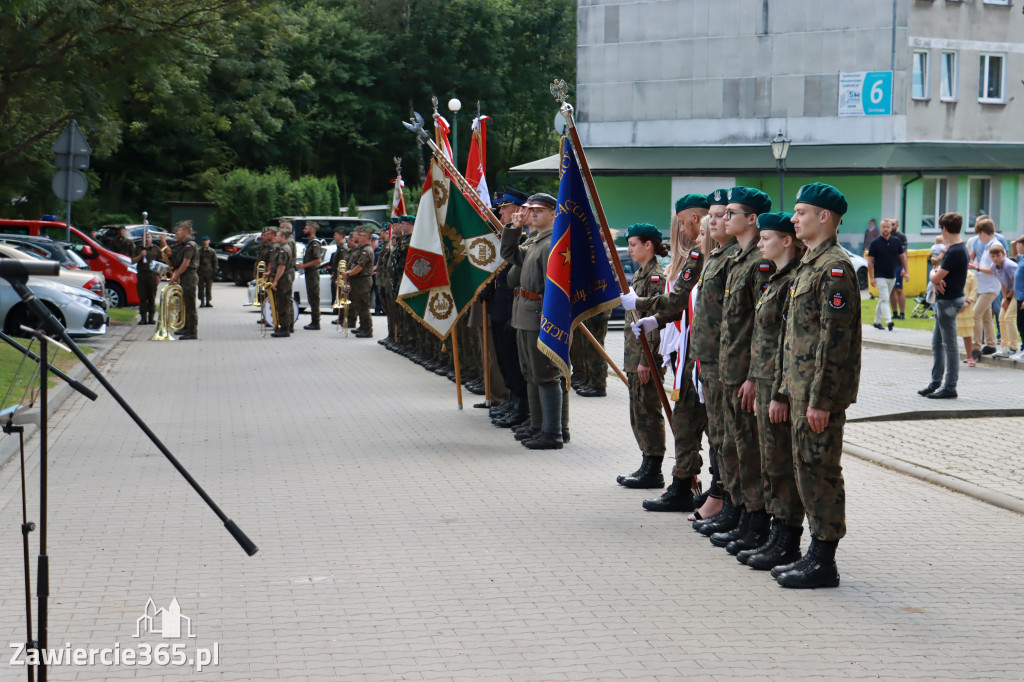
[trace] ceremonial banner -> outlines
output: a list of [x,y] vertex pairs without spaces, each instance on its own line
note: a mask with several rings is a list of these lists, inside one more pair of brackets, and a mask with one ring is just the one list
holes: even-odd
[[467,163],[465,178],[469,184],[475,188],[484,205],[490,206],[490,197],[485,175],[486,169],[486,122],[491,117],[485,116],[479,116],[473,120],[472,127],[473,133]]
[[394,186],[392,205],[391,217],[400,217],[408,213],[405,202],[404,195],[402,188],[404,185],[400,173],[393,182]]
[[603,242],[600,225],[593,216],[577,159],[568,138],[563,138],[560,168],[560,182],[551,241],[552,245],[547,264],[547,280],[544,293],[538,348],[562,370],[568,385],[569,377],[569,352],[572,330],[586,318],[618,306],[620,292]]

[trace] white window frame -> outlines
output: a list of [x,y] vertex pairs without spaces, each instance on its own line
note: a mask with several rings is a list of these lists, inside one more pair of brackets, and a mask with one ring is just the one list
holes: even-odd
[[[965,217],[967,221],[965,227],[973,228],[978,215],[993,215],[991,203],[993,194],[994,178],[993,176],[972,175],[967,178],[966,206]],[[971,214],[972,200],[971,187],[973,181],[988,181],[988,196],[985,203],[990,204],[984,208],[985,213],[978,213],[976,216]]]
[[[1004,53],[981,53],[979,56],[979,68],[980,72],[978,101],[981,103],[996,104],[1005,104],[1007,100],[1006,97],[1006,75],[1007,55]],[[996,98],[991,98],[987,96],[990,80],[991,70],[990,66],[992,58],[998,58],[1001,64],[1000,73],[1000,97]],[[980,68],[982,64],[986,65],[984,69]]]
[[1010,6],[1010,0],[983,0],[983,4],[997,5],[1004,6]]
[[[929,214],[922,212],[921,234],[937,234],[941,232],[938,222],[940,216],[946,212],[946,202],[942,201],[943,197],[948,200],[949,182],[949,178],[944,176],[929,176],[924,178],[925,181],[935,181],[935,190],[932,199],[932,226],[927,228],[924,224],[924,217]],[[944,191],[939,191],[941,186]]]
[[[959,80],[958,76],[959,68],[959,53],[954,50],[945,50],[940,53],[940,100],[946,102],[954,102],[958,101],[958,90]],[[943,81],[948,77],[950,94],[948,96],[943,90]],[[948,57],[952,57],[951,64],[951,68],[947,74]]]
[[[915,49],[912,53],[911,84],[911,93],[912,99],[920,101],[926,101],[930,99],[929,92],[929,55],[929,50],[925,49]],[[916,81],[916,76],[919,56],[922,57],[921,63],[922,67],[922,94],[918,95],[915,91]]]

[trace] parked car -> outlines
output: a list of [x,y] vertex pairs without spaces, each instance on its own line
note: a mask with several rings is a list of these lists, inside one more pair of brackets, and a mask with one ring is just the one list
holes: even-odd
[[366,218],[331,216],[280,216],[270,220],[268,224],[277,225],[284,221],[288,221],[292,223],[296,241],[306,241],[303,236],[303,229],[308,221],[314,221],[318,223],[317,238],[327,243],[333,240],[334,228],[339,225],[345,228],[346,234],[362,225],[369,225],[379,232],[380,224],[373,220]]
[[866,258],[851,251],[844,247],[854,267],[858,280],[860,288],[864,289],[868,288],[868,264]]
[[[104,296],[104,283],[105,279],[102,273],[95,272],[91,270],[69,270],[62,267],[57,276],[39,276],[48,281],[59,281],[72,287],[86,289],[100,296]],[[52,260],[44,254],[26,251],[10,243],[0,243],[0,258],[10,258],[22,260]]]
[[227,265],[227,261],[230,256],[240,251],[248,245],[258,239],[261,233],[257,232],[244,232],[231,235],[211,244],[212,248],[217,252],[218,264],[218,268],[213,279],[217,281],[228,281],[232,279],[229,275]]
[[[636,269],[636,264],[632,259],[628,252],[627,247],[617,247],[618,256],[623,268],[627,281],[631,283]],[[625,309],[620,305],[611,310],[611,320],[625,320]],[[671,256],[656,256],[663,267],[666,268],[671,264]]]
[[[70,230],[72,247],[76,253],[88,263],[91,270],[102,272],[105,276],[105,296],[112,307],[119,307],[127,305],[138,305],[139,301],[137,286],[137,270],[128,258],[104,247],[73,225]],[[26,220],[0,219],[0,232],[14,234],[23,234],[33,236],[47,236],[55,240],[65,240],[67,227],[65,223],[57,221],[54,216],[45,216],[39,220]]]
[[134,242],[136,245],[141,244],[143,238],[143,234],[148,230],[153,236],[154,243],[159,243],[161,235],[166,235],[169,243],[173,243],[174,239],[173,233],[164,230],[158,226],[150,224],[126,224],[122,225],[106,225],[97,230],[97,234],[96,241],[108,249],[113,241],[118,235],[120,228],[124,227],[126,230],[126,237]]
[[254,240],[237,252],[228,256],[224,267],[227,278],[239,286],[246,286],[252,279],[256,261],[259,242]]
[[[58,319],[71,337],[91,337],[105,334],[109,320],[103,298],[85,289],[74,288],[64,284],[31,276],[28,281],[28,287],[38,299],[42,301]],[[0,327],[10,336],[24,336],[21,326],[35,327],[35,319],[21,298],[7,281],[0,279]]]
[[60,241],[56,241],[44,236],[35,237],[27,235],[11,234],[0,234],[0,242],[12,244],[20,248],[24,247],[28,250],[50,260],[56,261],[64,268],[72,270],[78,269],[89,270],[89,266],[74,250],[71,244]]

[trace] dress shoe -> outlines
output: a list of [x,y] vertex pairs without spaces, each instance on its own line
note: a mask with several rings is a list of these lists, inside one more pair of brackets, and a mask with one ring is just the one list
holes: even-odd
[[567,429],[562,429],[561,432],[563,443],[567,443],[570,442],[570,433],[569,429],[565,428]]
[[894,328],[894,324],[891,320],[886,326],[888,330],[888,331],[892,331]]
[[997,349],[992,346],[984,346],[981,351],[981,355],[991,355],[995,354]]
[[439,376],[446,376],[448,373],[447,365],[441,364],[434,370],[434,373]]
[[528,440],[522,441],[523,446],[533,450],[554,449],[563,449],[563,441],[560,434],[555,434],[542,432],[533,438]]
[[661,469],[663,461],[663,457],[656,457],[644,456],[640,468],[637,470],[636,475],[627,476],[620,482],[624,487],[638,489],[645,489],[660,488],[664,487],[664,479]]
[[674,477],[672,483],[661,496],[643,501],[642,505],[645,510],[656,512],[678,512],[691,511],[695,508],[693,496],[689,482],[678,478]]
[[185,333],[181,334],[177,337],[179,340],[197,340],[198,338],[197,334],[191,333]]
[[884,330],[884,328],[882,324],[878,323],[874,323],[873,326],[875,328],[879,330]]
[[355,332],[353,336],[356,338],[371,338],[373,337],[372,333],[366,332]]
[[213,307],[213,304],[208,302],[206,305],[206,307],[211,308]]
[[145,319],[141,319],[138,323],[138,325],[146,325],[147,323]]
[[726,544],[726,552],[735,555],[741,551],[760,547],[766,543],[770,534],[771,517],[763,510],[750,513],[748,528],[744,535]]
[[515,440],[522,442],[531,439],[540,435],[540,430],[531,427],[527,429],[519,432],[514,435]]
[[492,407],[485,401],[486,402],[476,403],[473,406],[473,408],[478,409],[489,409]]
[[272,335],[270,336],[279,338],[284,337],[289,337],[290,333],[285,330],[276,330],[270,334]]
[[930,399],[954,399],[958,397],[957,391],[954,389],[946,388],[944,387],[926,396]]
[[[711,543],[716,546],[721,547],[725,547],[729,543],[744,536],[749,526],[750,514],[743,508],[738,508],[739,514],[733,527],[713,532],[710,535]],[[723,525],[727,525],[732,519],[727,519]]]
[[941,384],[937,382],[932,382],[925,388],[918,391],[918,394],[922,396],[928,396],[933,393],[940,388]]
[[607,394],[605,388],[594,387],[590,386],[585,386],[576,391],[579,396],[584,397],[605,397]]
[[308,330],[320,330],[321,328],[319,324],[320,323],[311,323],[304,326],[303,329]]
[[838,587],[840,583],[840,576],[835,560],[835,554],[839,540],[831,541],[818,540],[812,537],[811,545],[807,554],[796,567],[779,575],[776,579],[780,586],[797,589],[812,589],[822,587]]
[[803,527],[799,526],[794,527],[781,523],[775,543],[768,546],[761,551],[748,557],[745,563],[751,568],[757,570],[768,570],[780,566],[794,563],[801,558],[800,549],[800,543]]
[[466,390],[471,393],[477,395],[484,395],[486,392],[483,387],[475,384],[471,386],[467,385]]
[[586,384],[580,379],[572,379],[570,385],[573,390],[577,390]]

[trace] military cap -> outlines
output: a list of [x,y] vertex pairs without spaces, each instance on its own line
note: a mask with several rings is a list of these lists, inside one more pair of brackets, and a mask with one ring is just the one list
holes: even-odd
[[201,240],[202,241],[210,241],[211,239],[212,238],[208,235],[204,235]]
[[402,217],[400,216],[392,216],[390,219],[390,224],[396,224],[402,222]]
[[495,205],[499,207],[507,205],[512,205],[521,206],[528,200],[528,196],[523,192],[510,187],[505,189],[503,194]]
[[735,203],[742,204],[750,208],[756,214],[771,212],[772,204],[771,198],[764,192],[755,188],[740,186],[729,189],[728,198],[729,203]]
[[277,228],[277,233],[280,234],[292,235],[294,230],[290,227],[281,226]]
[[272,232],[276,232],[276,227],[267,225],[269,226],[264,227],[262,231],[263,233]]
[[183,220],[177,222],[174,227],[175,232],[179,229],[186,229],[191,232],[193,228],[193,222],[190,220]]
[[691,208],[701,208],[706,209],[710,208],[708,196],[703,194],[691,193],[678,198],[675,203],[675,213]]
[[401,222],[414,223],[415,223],[416,217],[415,215],[406,214],[406,215],[401,216]]
[[655,225],[645,222],[640,222],[629,226],[627,230],[626,238],[637,237],[647,241],[655,240],[661,242],[663,238],[661,231]]
[[833,186],[823,183],[812,183],[802,186],[798,191],[796,197],[796,203],[805,203],[831,211],[841,216],[847,212],[848,208],[847,200],[841,192]]
[[369,225],[359,225],[355,230],[356,232],[365,233],[363,234],[373,235],[375,232],[375,228]]
[[333,228],[334,233],[339,234],[345,234],[345,227],[341,224],[335,224]]
[[371,238],[375,240],[379,240],[380,239],[380,235],[377,233],[373,233],[371,236]]
[[549,208],[554,209],[557,205],[557,201],[552,195],[545,193],[536,193],[529,196],[527,202],[522,205],[525,208]]
[[729,204],[728,195],[729,189],[717,189],[706,196],[709,206],[719,205],[723,206]]
[[794,235],[795,237],[795,227],[791,220],[793,214],[785,212],[775,212],[758,214],[757,223],[758,230],[769,230]]
[[315,230],[319,228],[319,224],[315,221],[307,221],[305,225],[311,227]]

